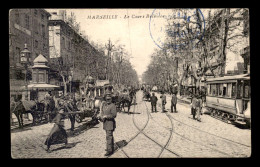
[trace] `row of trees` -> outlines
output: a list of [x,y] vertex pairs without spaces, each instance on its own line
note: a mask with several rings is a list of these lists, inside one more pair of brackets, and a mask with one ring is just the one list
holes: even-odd
[[55,78],[59,78],[63,82],[64,88],[64,94],[67,94],[68,90],[67,86],[71,80],[78,79],[83,83],[86,77],[90,77],[90,76],[96,80],[109,80],[111,84],[119,88],[138,85],[138,77],[136,72],[133,68],[129,60],[130,55],[126,51],[124,45],[112,45],[112,42],[109,40],[107,45],[104,46],[93,42],[90,44],[87,42],[83,48],[77,52],[84,53],[80,54],[75,53],[71,59],[57,55],[57,58],[51,60],[51,66],[53,70],[57,71]]
[[202,10],[196,9],[175,9],[171,12],[175,14],[177,13],[183,18],[168,18],[166,28],[165,26],[166,39],[161,49],[156,49],[153,54],[151,62],[143,76],[144,81],[148,84],[152,85],[156,85],[164,89],[169,90],[170,86],[174,81],[177,82],[180,88],[184,85],[184,81],[189,78],[193,80],[196,86],[199,87],[200,80],[210,75],[214,77],[224,76],[227,57],[227,52],[232,52],[239,55],[239,50],[248,45],[248,33],[249,30],[245,31],[243,25],[248,24],[249,19],[244,17],[248,10],[249,9],[232,9],[226,8],[224,9],[206,9]]

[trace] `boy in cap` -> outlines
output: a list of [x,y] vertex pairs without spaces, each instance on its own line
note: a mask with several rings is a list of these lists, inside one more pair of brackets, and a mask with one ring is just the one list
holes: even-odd
[[162,101],[162,114],[165,110],[165,104],[167,103],[166,100],[166,95],[165,97],[164,91],[162,91],[162,95],[160,97]]

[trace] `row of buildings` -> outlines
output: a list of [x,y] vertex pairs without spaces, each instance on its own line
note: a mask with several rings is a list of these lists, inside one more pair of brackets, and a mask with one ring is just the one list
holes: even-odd
[[[9,12],[9,60],[10,96],[15,98],[21,99],[19,98],[25,99],[28,94],[28,99],[34,99],[33,91],[38,91],[38,89],[25,90],[26,86],[31,84],[42,83],[59,86],[60,88],[64,88],[64,80],[60,77],[61,71],[65,80],[71,82],[65,82],[69,92],[72,89],[78,89],[80,83],[83,81],[87,74],[91,74],[88,69],[86,69],[88,61],[94,56],[98,56],[102,59],[104,55],[95,49],[81,33],[78,29],[72,26],[68,21],[65,10],[58,10],[60,11],[50,13],[44,9],[11,9]],[[21,53],[24,49],[25,45],[30,52],[27,66],[24,66],[21,61]],[[34,66],[38,63],[46,63],[47,67],[41,68],[41,66]],[[32,70],[36,67],[40,69],[37,70]],[[33,61],[37,58],[37,62]]]

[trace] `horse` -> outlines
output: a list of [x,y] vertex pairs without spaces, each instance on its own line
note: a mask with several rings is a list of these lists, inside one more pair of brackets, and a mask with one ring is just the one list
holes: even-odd
[[[38,111],[40,104],[36,101],[29,100],[19,100],[18,102],[12,101],[10,103],[10,113],[14,113],[17,118],[19,126],[19,128],[23,128],[23,114],[29,113],[31,114],[33,118],[33,121],[32,125],[35,125],[36,120],[38,117]],[[41,112],[43,112],[43,110],[41,111],[39,110]]]
[[125,111],[125,106],[129,107],[128,108],[127,113],[128,111],[128,115],[130,110],[130,109],[134,95],[135,94],[134,91],[130,91],[129,93],[118,93],[116,96],[115,100],[118,107],[121,112],[123,107],[124,111]]
[[56,109],[57,109],[55,100],[52,98],[48,98],[50,99],[47,99],[43,101],[44,107],[44,111],[45,119],[49,122],[51,122],[53,120],[57,113]]

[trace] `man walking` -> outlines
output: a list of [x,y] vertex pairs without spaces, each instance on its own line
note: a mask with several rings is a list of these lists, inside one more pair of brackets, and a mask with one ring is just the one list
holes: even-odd
[[102,108],[100,117],[99,118],[103,123],[103,128],[106,132],[106,141],[107,147],[105,156],[109,156],[109,155],[113,154],[114,150],[114,143],[113,132],[116,127],[115,117],[117,116],[117,113],[115,104],[112,103],[112,97],[110,92],[107,92],[105,96],[105,98],[106,102],[104,104]]
[[157,98],[155,95],[155,93],[152,93],[151,102],[152,114],[154,112],[154,108],[156,113],[157,111],[156,107],[158,99]]
[[166,95],[165,97],[164,91],[162,91],[162,95],[160,97],[162,101],[162,114],[165,110],[165,104],[167,103],[166,100]]
[[176,104],[177,106],[177,98],[176,94],[174,94],[172,95],[171,104],[171,111],[173,114],[173,106],[174,108],[175,113],[177,113]]

